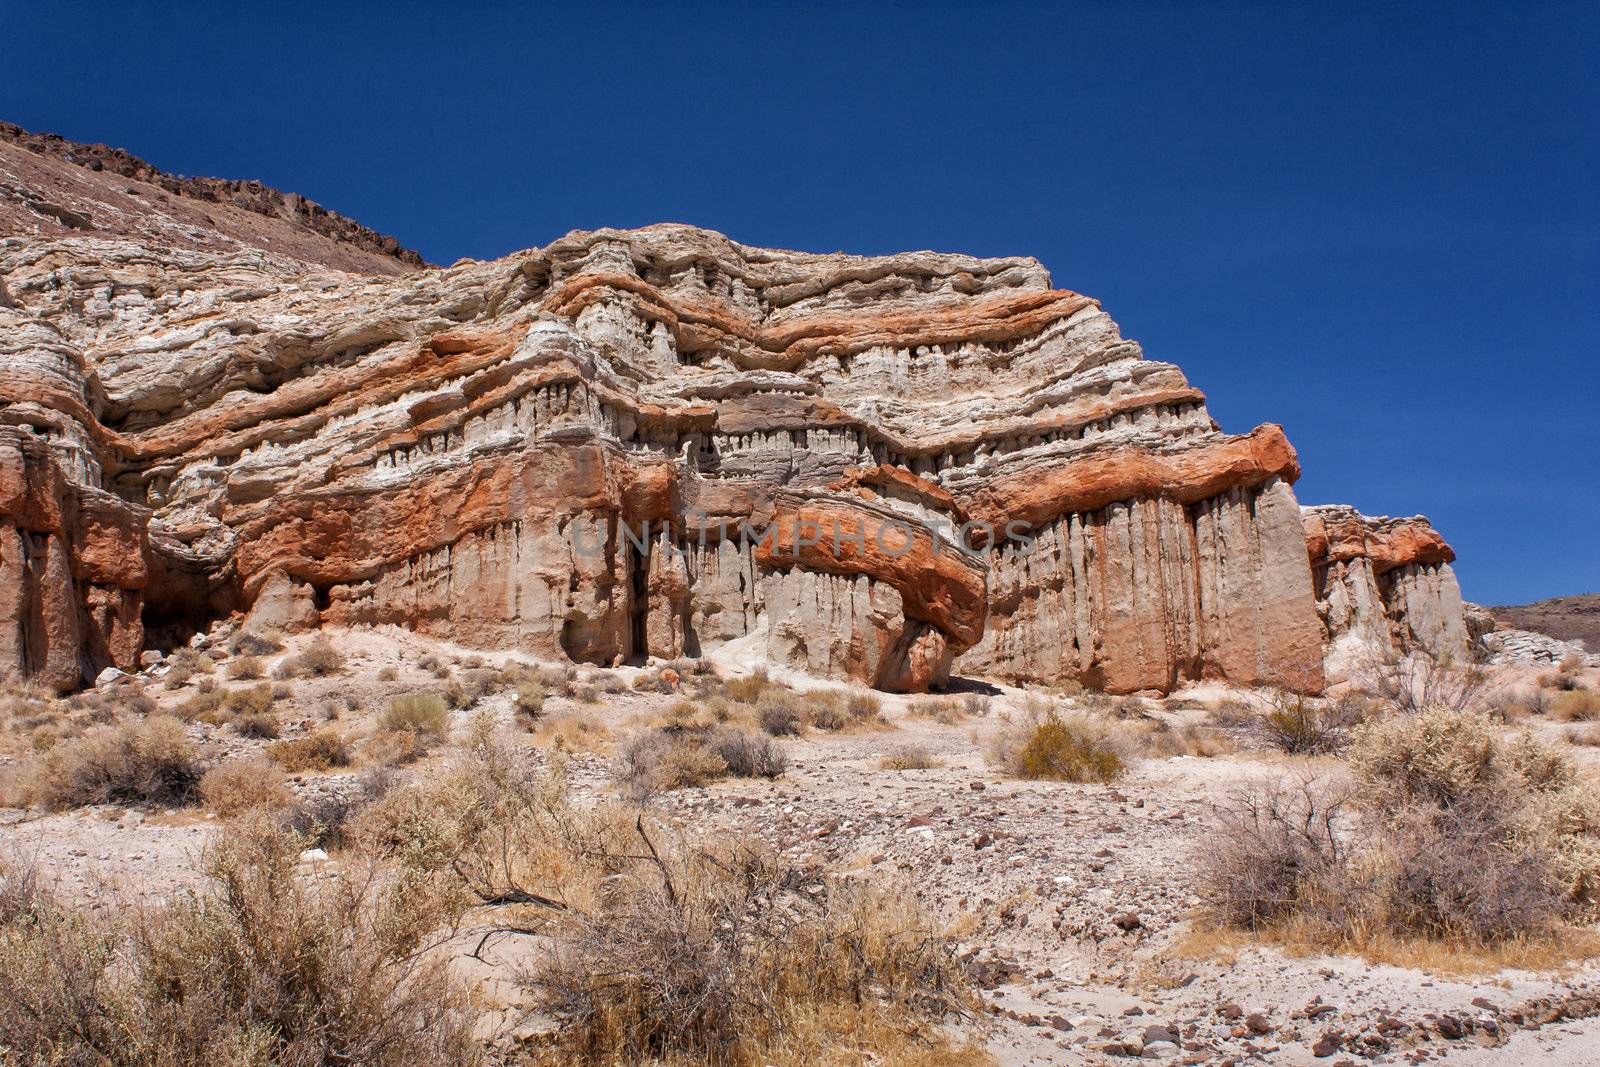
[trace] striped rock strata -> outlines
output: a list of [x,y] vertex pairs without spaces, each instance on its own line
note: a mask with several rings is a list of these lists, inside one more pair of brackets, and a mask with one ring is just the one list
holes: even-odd
[[[476,644],[595,662],[701,654],[736,641],[780,663],[905,691],[941,686],[952,670],[1024,679],[1078,678],[1114,691],[1164,690],[1194,677],[1321,687],[1325,631],[1312,564],[1293,492],[1298,461],[1278,426],[1225,435],[1176,366],[1145,359],[1092,298],[1053,288],[1037,261],[919,253],[870,258],[758,250],[688,226],[573,233],[540,250],[391,277],[324,271],[266,251],[206,252],[87,237],[0,239],[0,672],[66,687],[228,612],[248,611],[263,625],[398,624]],[[1409,591],[1393,610],[1432,636]]]
[[1450,564],[1456,555],[1425,517],[1368,517],[1345,505],[1321,505],[1302,509],[1320,614],[1329,647],[1327,665],[1341,673],[1415,651],[1461,663],[1469,658],[1469,637],[1459,585]]

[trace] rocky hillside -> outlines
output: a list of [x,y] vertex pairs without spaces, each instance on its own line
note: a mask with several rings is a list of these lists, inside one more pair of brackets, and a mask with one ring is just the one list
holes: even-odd
[[1600,592],[1552,598],[1524,605],[1495,606],[1488,609],[1498,623],[1507,627],[1544,634],[1562,641],[1581,641],[1589,651],[1600,652]]
[[184,177],[167,173],[120,149],[72,142],[53,134],[33,133],[0,121],[0,234],[45,237],[73,235],[132,239],[162,248],[219,251],[256,248],[312,266],[372,274],[399,274],[426,266],[419,254],[384,236],[297,194],[282,192],[255,181]]

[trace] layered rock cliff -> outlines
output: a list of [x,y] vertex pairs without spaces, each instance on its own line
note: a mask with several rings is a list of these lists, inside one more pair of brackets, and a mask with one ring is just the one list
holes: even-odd
[[[19,237],[0,239],[0,673],[67,686],[229,611],[280,627],[388,622],[489,646],[595,662],[702,654],[735,641],[774,661],[903,691],[941,686],[953,670],[1018,679],[1078,679],[1112,691],[1163,690],[1199,677],[1321,688],[1324,645],[1358,626],[1330,608],[1329,582],[1344,583],[1403,640],[1431,649],[1450,645],[1448,568],[1427,559],[1352,565],[1344,525],[1310,552],[1292,486],[1300,468],[1279,427],[1224,434],[1177,366],[1146,359],[1092,298],[1053,288],[1037,261],[920,253],[874,258],[754,249],[689,226],[573,233],[540,250],[396,277],[309,270],[304,260],[255,249],[203,251],[119,239]],[[1363,561],[1382,538],[1362,527]]]
[[[874,258],[754,250],[688,226],[573,234],[539,251],[400,278],[305,272],[303,264],[251,250],[221,255],[86,238],[0,241],[8,304],[0,321],[10,548],[2,565],[19,577],[7,620],[6,668],[62,684],[138,653],[141,625],[172,633],[222,611],[247,610],[278,624],[389,622],[589,661],[699,653],[724,641],[752,640],[776,660],[900,689],[942,684],[951,668],[1029,678],[1079,677],[1115,690],[1168,687],[1187,677],[1319,682],[1321,631],[1294,498],[1295,455],[1276,426],[1223,435],[1176,366],[1146,360],[1091,298],[1052,288],[1036,261],[921,254]],[[770,536],[738,537],[741,522],[776,529]]]
[[1342,504],[1303,508],[1307,545],[1312,564],[1318,604],[1329,647],[1328,665],[1342,673],[1416,651],[1462,664],[1470,658],[1469,637],[1459,585],[1450,565],[1456,554],[1425,517],[1370,517]]

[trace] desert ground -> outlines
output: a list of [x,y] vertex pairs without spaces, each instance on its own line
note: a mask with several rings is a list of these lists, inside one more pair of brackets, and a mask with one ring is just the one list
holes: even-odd
[[[968,977],[974,1010],[934,1025],[972,1061],[1007,1065],[1117,1062],[1132,1057],[1187,1063],[1600,1063],[1600,961],[1581,923],[1552,943],[1497,955],[1435,945],[1341,954],[1225,926],[1208,896],[1204,859],[1220,846],[1221,815],[1254,785],[1339,778],[1345,767],[1336,754],[1293,755],[1270,745],[1253,725],[1267,698],[1214,685],[1161,697],[1113,697],[960,679],[949,696],[863,695],[862,691],[778,671],[758,673],[732,649],[708,662],[575,669],[378,628],[264,638],[254,657],[227,623],[179,656],[65,701],[12,694],[0,770],[9,808],[0,809],[0,858],[78,908],[108,916],[155,908],[206,884],[202,861],[240,805],[203,789],[175,802],[43,803],[26,789],[51,752],[126,720],[176,720],[202,769],[230,763],[282,776],[291,796],[265,805],[291,821],[296,811],[345,821],[382,790],[439,772],[488,731],[530,765],[561,764],[576,806],[623,802],[692,842],[752,838],[784,864],[842,881],[868,881],[916,902]],[[489,1058],[512,1062],[560,1029],[518,978],[536,939],[484,935],[501,920],[491,909],[468,909],[434,951],[473,992],[476,1034]],[[631,738],[667,727],[694,730],[719,717],[771,741],[784,766],[776,776],[645,783],[618,772]],[[1124,733],[1125,771],[1107,783],[1022,778],[996,762],[995,737],[1045,708],[1106,723]],[[1590,727],[1536,709],[1509,713],[1541,686],[1535,671],[1500,669],[1485,690],[1507,736],[1527,731],[1566,754],[1588,779],[1600,772]],[[446,696],[446,717],[423,742],[396,744],[390,701],[422,691]],[[321,841],[306,829],[299,876],[324,879],[348,861],[339,841]],[[345,744],[331,767],[290,755],[285,742],[335,735]],[[218,710],[216,695],[262,687],[273,694],[263,711]],[[338,654],[315,671],[298,660],[314,643]],[[788,702],[798,721],[769,721],[760,710]],[[1576,668],[1570,692],[1595,686],[1594,668]],[[877,710],[864,715],[808,710],[850,708],[852,696]],[[542,677],[539,707],[529,713],[526,681]],[[838,1062],[880,1062],[868,1052]]]

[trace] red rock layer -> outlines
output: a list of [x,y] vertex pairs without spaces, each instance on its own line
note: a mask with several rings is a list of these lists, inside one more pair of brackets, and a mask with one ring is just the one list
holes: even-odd
[[952,669],[1027,679],[1080,678],[1115,691],[1170,688],[1192,677],[1319,687],[1322,631],[1300,516],[1291,491],[1298,461],[1278,426],[1224,435],[1176,367],[1145,360],[1092,299],[1051,287],[1036,262],[917,254],[871,258],[751,250],[704,231],[671,226],[569,235],[543,250],[396,279],[301,273],[262,253],[201,254],[109,242],[0,240],[0,420],[42,440],[0,454],[9,491],[0,561],[30,589],[0,616],[0,636],[16,647],[0,671],[58,679],[137,659],[140,622],[168,639],[220,612],[249,611],[258,625],[395,623],[473,643],[595,662],[708,653],[732,642],[752,643],[775,661],[900,690],[942,686]]

